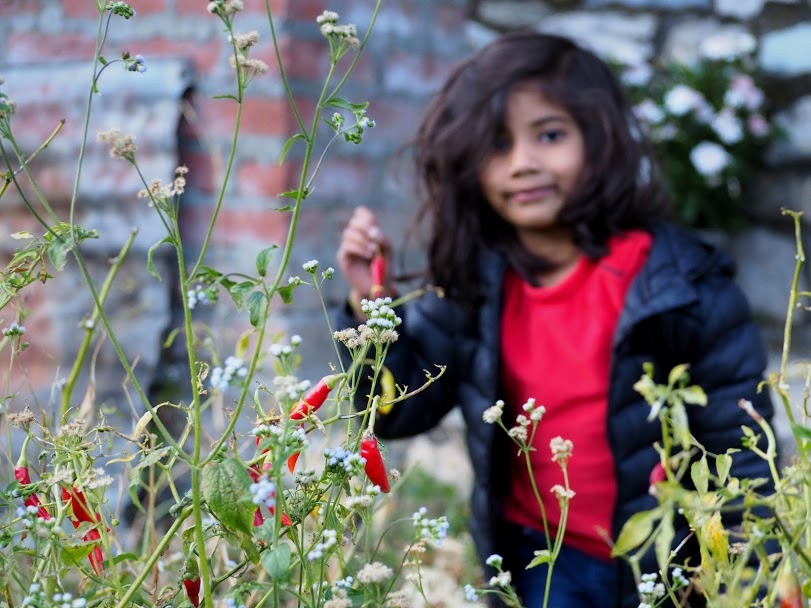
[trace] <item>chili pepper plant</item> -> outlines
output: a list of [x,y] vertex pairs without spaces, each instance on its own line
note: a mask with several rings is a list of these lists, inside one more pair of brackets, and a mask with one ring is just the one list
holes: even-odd
[[[398,484],[398,472],[386,463],[387,448],[374,437],[374,419],[381,402],[376,386],[385,376],[384,407],[393,407],[421,387],[397,387],[384,369],[385,354],[397,335],[396,302],[376,291],[364,305],[370,319],[356,328],[343,328],[334,336],[335,362],[320,380],[297,378],[299,337],[270,337],[271,302],[292,303],[298,289],[320,290],[335,272],[313,260],[303,265],[301,276],[291,275],[290,264],[300,215],[322,166],[323,157],[339,140],[359,145],[374,122],[367,114],[368,103],[347,100],[342,93],[372,31],[381,4],[378,0],[362,38],[355,25],[340,23],[338,14],[325,10],[313,25],[322,33],[330,66],[311,116],[306,115],[290,91],[279,49],[273,11],[268,3],[266,27],[278,56],[278,77],[287,92],[298,129],[281,149],[280,162],[294,144],[304,148],[297,189],[282,193],[289,200],[290,228],[285,242],[256,252],[254,269],[214,268],[206,263],[209,244],[226,200],[248,86],[267,72],[267,64],[250,56],[260,34],[239,32],[241,0],[211,0],[207,8],[224,30],[234,71],[233,89],[221,102],[235,105],[234,137],[202,247],[190,256],[178,222],[189,169],[180,165],[167,184],[142,174],[136,136],[116,129],[97,134],[111,149],[112,162],[126,162],[144,185],[137,196],[154,211],[165,231],[142,263],[160,280],[153,258],[158,247],[173,251],[184,318],[169,339],[182,341],[191,393],[179,400],[155,403],[139,381],[111,323],[105,303],[125,258],[129,257],[134,234],[123,244],[101,285],[94,283],[83,244],[99,233],[75,223],[81,203],[75,188],[64,217],[39,189],[37,156],[61,134],[61,121],[37,150],[22,150],[15,137],[15,103],[0,89],[0,149],[5,167],[0,192],[16,191],[41,230],[12,235],[21,245],[0,275],[0,308],[3,312],[1,348],[9,362],[0,408],[4,444],[0,494],[0,606],[298,606],[319,607],[403,605],[402,587],[418,589],[424,550],[440,542],[448,531],[447,519],[421,511],[379,524],[374,515]],[[54,404],[43,404],[25,395],[20,357],[35,333],[24,326],[27,313],[22,296],[33,283],[47,283],[69,263],[79,267],[95,306],[83,326],[84,338]],[[92,384],[78,401],[80,372],[93,369],[93,352],[103,340],[112,344],[127,378],[127,396],[138,413],[132,428],[115,428],[93,407]],[[112,21],[137,18],[128,3],[98,1],[99,24],[76,179],[79,183],[95,96],[105,91],[105,72],[126,69],[135,78],[148,67],[147,58],[126,53],[110,60],[106,37]],[[231,305],[251,326],[224,357],[196,313],[203,304]],[[382,563],[387,533],[411,529],[410,541],[398,560]],[[231,405],[223,432],[211,439],[205,424],[212,409],[227,394]],[[126,530],[119,515],[126,501],[139,511],[145,526],[141,536]],[[170,431],[159,414],[164,407],[179,412],[185,423],[179,433]],[[261,382],[262,371],[273,370],[273,382]],[[345,366],[340,355],[347,348],[353,361]],[[124,475],[110,475],[113,466],[124,467]],[[328,139],[317,147],[326,123]],[[371,392],[359,391],[371,378]],[[333,334],[325,313],[324,329]]]

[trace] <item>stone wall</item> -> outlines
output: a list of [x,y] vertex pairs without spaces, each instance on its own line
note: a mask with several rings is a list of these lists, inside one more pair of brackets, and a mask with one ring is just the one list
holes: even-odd
[[[691,54],[702,37],[723,28],[745,29],[758,37],[760,63],[769,76],[767,91],[790,138],[769,152],[769,166],[747,197],[756,227],[725,243],[740,265],[741,279],[777,361],[794,258],[792,227],[779,208],[805,209],[811,202],[811,8],[804,0],[559,0],[540,1],[385,0],[369,49],[344,93],[354,101],[370,100],[369,116],[378,122],[361,146],[341,145],[331,151],[303,212],[290,273],[298,274],[302,262],[315,258],[331,266],[341,228],[355,205],[367,204],[379,210],[383,227],[399,245],[416,203],[396,152],[411,136],[427,101],[454,63],[500,31],[528,25],[573,36],[601,53],[632,52],[644,57]],[[116,127],[137,137],[146,179],[170,179],[176,163],[191,168],[181,221],[192,253],[200,248],[225,167],[235,116],[235,103],[213,97],[234,91],[227,47],[219,21],[207,12],[204,0],[132,0],[137,14],[132,20],[113,19],[107,39],[108,59],[124,51],[145,56],[149,71],[145,74],[126,73],[112,65],[99,82],[94,129]],[[0,0],[0,74],[7,80],[2,89],[18,102],[16,130],[24,149],[33,150],[63,116],[67,121],[63,131],[32,167],[61,214],[68,212],[98,19],[95,0]],[[132,226],[138,229],[135,245],[112,297],[116,324],[126,331],[126,350],[146,385],[174,383],[177,354],[160,347],[162,337],[178,323],[176,294],[171,289],[172,260],[156,256],[165,280],[160,283],[146,272],[145,253],[162,235],[154,217],[134,195],[140,186],[126,166],[106,157],[105,148],[94,142],[92,130],[78,195],[80,222],[101,232],[101,240],[87,246],[99,282]],[[281,167],[277,156],[294,127],[276,69],[252,82],[244,106],[239,150],[206,263],[228,272],[251,267],[258,250],[283,241],[288,229],[288,215],[274,211],[278,194],[295,186],[297,149]],[[52,289],[31,289],[25,303],[33,310],[26,322],[32,346],[24,355],[30,383],[44,399],[70,363],[91,305],[81,290],[77,269],[70,265]],[[368,0],[272,0],[286,66],[297,98],[307,106],[317,94],[326,64],[325,45],[314,18],[327,7],[364,30],[374,3]],[[325,372],[332,353],[318,300],[300,290],[294,305],[277,308],[272,329],[302,336],[303,377],[316,378]],[[224,358],[239,335],[250,326],[226,301],[200,317],[211,325]],[[7,235],[32,225],[19,199],[8,194],[0,202],[0,256],[7,256],[18,244]],[[259,29],[261,41],[253,56],[275,63],[263,1],[245,0],[245,11],[236,18],[240,31]],[[105,346],[99,360],[106,388],[98,394],[113,407],[124,374]],[[797,358],[809,348],[808,319],[798,318],[794,332]],[[339,277],[326,288],[328,304],[340,303],[345,287]],[[3,310],[0,316],[9,323],[14,311]],[[419,255],[409,251],[412,267]]]

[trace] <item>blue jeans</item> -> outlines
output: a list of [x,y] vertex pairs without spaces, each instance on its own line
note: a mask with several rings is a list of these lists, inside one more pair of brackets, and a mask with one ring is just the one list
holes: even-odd
[[[554,565],[547,608],[603,608],[616,605],[617,566],[615,562],[596,558],[564,544]],[[512,543],[514,552],[507,564],[511,570],[514,587],[526,608],[542,608],[547,578],[548,565],[541,565],[526,571],[525,567],[534,557],[534,551],[546,548],[546,541],[542,532],[524,528],[513,527],[515,534]]]

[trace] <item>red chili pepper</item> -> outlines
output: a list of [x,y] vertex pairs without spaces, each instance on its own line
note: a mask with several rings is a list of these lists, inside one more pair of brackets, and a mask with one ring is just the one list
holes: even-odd
[[200,604],[199,594],[201,586],[201,582],[199,577],[194,578],[187,578],[182,581],[184,587],[187,595],[193,606],[198,607]]
[[[282,512],[280,518],[282,525],[290,527],[292,525],[292,521],[286,513]],[[271,506],[269,509],[271,515],[275,515],[275,507]]]
[[390,492],[390,486],[382,456],[380,452],[377,439],[374,434],[367,432],[362,439],[360,446],[360,455],[366,460],[365,469],[367,476],[372,483],[380,487],[381,492],[386,493]]
[[373,256],[370,265],[370,277],[371,281],[370,294],[371,299],[375,299],[383,296],[384,292],[384,286],[386,274],[386,258],[379,252]]
[[[73,517],[72,523],[75,529],[85,522],[96,524],[101,520],[99,514],[91,515],[86,498],[82,492],[74,487],[69,490],[63,486],[61,490],[63,500],[72,508],[74,519]],[[92,568],[97,575],[103,573],[103,553],[100,546],[96,545],[91,551],[88,557]],[[98,541],[101,537],[99,531],[94,527],[83,536],[83,540],[87,542]]]
[[78,528],[78,523],[85,522],[96,523],[100,520],[98,515],[92,516],[89,510],[86,499],[83,493],[74,487],[69,490],[62,486],[62,498],[72,507],[74,518],[74,526]]
[[667,480],[667,474],[660,460],[656,464],[649,474],[649,493],[653,495],[656,491],[656,485]]
[[345,377],[344,373],[328,375],[324,377],[313,387],[293,406],[290,416],[290,420],[302,420],[314,412],[323,405],[332,389]]
[[[97,544],[91,551],[88,556],[88,559],[95,574],[99,575],[103,573],[103,553],[101,547]],[[98,541],[101,539],[100,534],[97,529],[94,528],[90,530],[83,536],[83,540],[87,542]]]
[[[51,520],[51,515],[41,503],[39,497],[35,494],[31,494],[24,499],[24,505],[27,507],[33,506],[38,508],[38,517],[45,520]],[[23,487],[31,485],[30,473],[27,466],[16,466],[14,472],[15,480],[20,483]]]
[[294,472],[297,461],[301,453],[297,452],[289,456],[287,460],[287,464],[288,470],[292,473]]
[[778,595],[780,601],[779,608],[804,608],[804,603],[802,591],[796,575],[788,569],[785,569],[778,577],[776,584]]

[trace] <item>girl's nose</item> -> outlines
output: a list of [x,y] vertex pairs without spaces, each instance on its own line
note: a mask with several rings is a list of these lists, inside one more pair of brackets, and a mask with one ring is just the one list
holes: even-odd
[[539,170],[540,162],[535,149],[529,142],[519,139],[514,142],[510,154],[510,169],[512,174],[519,174],[527,172],[533,172]]

